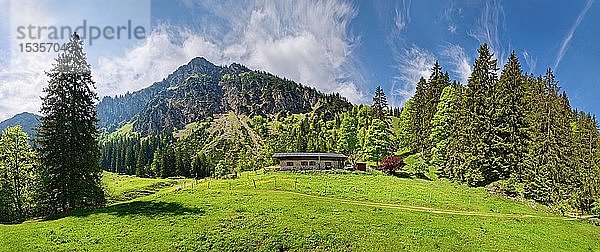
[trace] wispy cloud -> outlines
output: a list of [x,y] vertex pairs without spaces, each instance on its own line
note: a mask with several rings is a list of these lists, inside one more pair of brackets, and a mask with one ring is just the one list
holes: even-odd
[[404,0],[395,8],[394,25],[391,30],[387,39],[388,44],[393,53],[394,62],[392,66],[394,73],[391,82],[392,84],[389,92],[390,106],[402,106],[408,99],[414,95],[416,85],[421,76],[427,78],[430,74],[435,58],[433,54],[427,50],[416,45],[407,43],[404,31],[411,20],[410,15],[411,1]]
[[466,83],[468,78],[471,74],[472,70],[470,61],[464,50],[460,45],[448,43],[447,45],[443,46],[440,54],[447,60],[451,67],[451,71],[458,77],[460,82],[464,84]]
[[530,55],[525,49],[522,53],[523,58],[528,67],[528,73],[535,74],[535,71],[537,63],[537,57]]
[[491,1],[485,1],[485,5],[483,7],[480,18],[477,20],[476,25],[468,34],[480,43],[487,43],[498,60],[499,65],[503,65],[507,60],[510,53],[510,45],[506,49],[504,45],[504,40],[502,40],[501,33],[504,29],[505,16],[503,8],[499,0],[493,0]]
[[555,71],[559,65],[563,57],[570,42],[571,41],[576,30],[585,16],[587,12],[592,5],[593,4],[593,0],[587,0],[586,4],[582,10],[577,17],[575,22],[562,42],[559,50],[557,54],[554,66]]
[[402,32],[410,22],[411,20],[410,14],[411,0],[402,0],[402,3],[398,6],[395,7],[395,30],[398,32]]
[[421,77],[428,78],[431,74],[431,69],[435,61],[435,56],[430,52],[413,44],[410,48],[402,49],[394,53],[394,58],[396,65],[394,66],[396,74],[392,82],[391,103],[392,106],[402,106],[408,99],[414,95],[417,82],[418,82]]
[[442,17],[445,22],[446,22],[448,31],[451,33],[456,34],[458,29],[458,25],[455,20],[454,21],[456,15],[462,15],[462,8],[456,8],[456,4],[455,1],[450,1],[448,7],[444,8],[442,13]]

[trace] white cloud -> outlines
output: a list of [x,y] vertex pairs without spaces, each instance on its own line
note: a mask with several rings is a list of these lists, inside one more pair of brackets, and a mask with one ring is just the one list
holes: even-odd
[[399,32],[402,32],[410,22],[411,20],[410,13],[411,1],[409,0],[403,0],[401,5],[396,7],[395,10],[395,30]]
[[575,32],[575,31],[582,21],[593,2],[593,0],[587,0],[586,4],[580,13],[577,17],[575,22],[571,28],[563,41],[557,54],[554,66],[555,71],[562,59],[571,40]]
[[50,70],[49,66],[54,61],[50,55],[41,55],[25,54],[18,57],[12,57],[6,65],[0,69],[0,119],[2,120],[10,117],[16,113],[26,111],[38,113],[41,102],[40,98],[43,89],[46,85],[47,81],[47,77],[43,71],[45,69]]
[[[50,70],[53,60],[54,53],[31,53],[21,52],[18,48],[17,41],[13,34],[6,34],[9,38],[11,45],[6,45],[8,48],[0,48],[0,82],[0,120],[6,119],[17,113],[25,111],[38,113],[41,103],[42,90],[47,85],[47,78],[44,71]],[[17,5],[14,1],[10,3],[10,19],[11,27],[36,23],[50,25],[54,24],[55,20],[49,13],[43,11],[47,5],[49,1],[19,1]]]
[[457,30],[457,26],[453,24],[449,24],[451,25],[448,25],[448,31],[455,34]]
[[443,10],[442,15],[443,20],[446,22],[448,31],[451,33],[456,34],[458,29],[458,26],[454,20],[456,14],[457,15],[462,15],[462,9],[460,8],[456,8],[455,5],[455,1],[450,1],[448,7]]
[[[191,8],[202,7],[210,12],[211,18],[201,19],[189,29],[160,24],[147,38],[121,55],[111,55],[99,57],[97,62],[92,62],[92,72],[100,96],[118,94],[138,90],[164,78],[179,66],[187,63],[194,57],[201,56],[216,64],[223,65],[237,62],[254,69],[265,70],[326,92],[339,92],[355,103],[365,103],[369,101],[363,92],[365,83],[360,64],[352,54],[360,39],[349,33],[349,23],[357,14],[356,7],[351,3],[340,1],[265,1],[258,0],[242,3],[235,1],[225,4],[220,1],[186,2],[185,6]],[[39,97],[46,82],[43,71],[51,68],[51,57],[41,58],[37,54],[27,57],[12,58],[7,68],[0,69],[0,96],[2,100],[0,107],[0,120],[22,111],[38,112],[41,101]],[[32,4],[27,13],[44,8]],[[48,19],[52,18],[51,14],[45,13]],[[32,15],[37,18],[41,14]]]
[[[114,94],[138,89],[155,81],[159,81],[178,66],[186,63],[193,57],[202,56],[217,64],[241,63],[251,68],[268,71],[319,89],[325,92],[343,91],[350,101],[358,103],[365,102],[365,96],[357,85],[362,79],[362,73],[346,71],[350,69],[358,69],[351,53],[358,40],[347,33],[349,23],[356,15],[355,7],[347,3],[334,1],[320,2],[304,2],[258,1],[249,5],[233,4],[226,9],[216,3],[204,3],[206,8],[224,20],[224,25],[232,29],[224,35],[219,28],[196,33],[186,29],[163,26],[152,33],[145,43],[127,53],[124,57],[101,58],[99,72],[103,73],[98,83],[106,83],[106,94]],[[250,12],[246,6],[253,6]],[[176,44],[176,40],[183,41]]]
[[[7,44],[0,43],[0,85],[0,121],[23,111],[38,113],[41,105],[40,97],[44,95],[43,88],[47,86],[47,78],[44,72],[52,69],[53,58],[57,56],[56,52],[34,53],[21,52],[19,44],[30,42],[58,42],[62,43],[65,41],[50,41],[46,39],[38,39],[30,37],[18,38],[17,27],[22,26],[70,26],[81,25],[84,18],[88,21],[88,25],[108,24],[115,21],[117,17],[133,19],[138,23],[140,15],[149,15],[149,9],[139,5],[143,0],[135,2],[122,3],[116,0],[99,3],[91,1],[76,1],[55,1],[45,0],[37,1],[27,0],[11,1],[5,0],[0,3],[3,7],[10,6],[9,15],[1,14],[6,19],[10,19],[10,25],[1,31],[3,36],[7,37]],[[126,8],[134,8],[139,12],[134,14],[128,12]],[[94,79],[98,81],[97,69],[93,68]],[[109,48],[98,49],[104,54],[110,52]],[[87,53],[94,53],[94,47],[86,48]],[[122,6],[118,11],[114,10],[113,6]],[[119,44],[115,42],[110,45]]]
[[458,77],[461,83],[466,84],[467,81],[472,72],[471,65],[469,58],[462,47],[456,44],[450,44],[450,43],[442,48],[441,55],[445,57],[448,61],[451,67],[451,71]]
[[[203,56],[208,59],[221,59],[222,57],[218,46],[184,29],[170,29],[167,26],[161,25],[152,33],[138,46],[127,52],[121,57],[115,56],[105,57],[101,57],[98,62],[98,68],[93,70],[94,79],[97,83],[98,93],[102,95],[114,95],[137,90],[146,87],[155,82],[161,80],[180,66],[188,62],[193,58],[197,56]],[[173,36],[180,36],[183,41],[180,45],[173,42]]]
[[501,66],[506,62],[510,53],[510,45],[508,49],[504,47],[504,41],[501,36],[501,32],[504,28],[505,17],[503,8],[501,5],[500,0],[493,0],[491,1],[486,1],[480,16],[479,20],[476,21],[476,24],[473,30],[469,31],[469,35],[475,39],[480,43],[487,43],[493,53],[498,61],[498,65]]
[[523,58],[528,67],[528,73],[535,74],[535,71],[537,63],[537,57],[530,55],[525,49],[522,53]]
[[427,78],[431,73],[431,69],[435,61],[434,55],[430,52],[413,44],[413,45],[407,44],[403,32],[410,20],[410,1],[402,1],[402,5],[396,8],[394,19],[394,24],[387,38],[387,42],[393,53],[394,65],[393,63],[394,78],[391,80],[392,84],[389,98],[390,106],[403,106],[406,101],[414,95],[417,82],[422,77]]
[[435,61],[434,55],[428,51],[415,45],[412,46],[412,47],[395,52],[394,57],[396,64],[394,67],[397,74],[392,83],[392,90],[390,102],[392,106],[402,106],[408,99],[414,95],[417,82],[418,82],[421,77],[428,78],[431,74],[433,65]]

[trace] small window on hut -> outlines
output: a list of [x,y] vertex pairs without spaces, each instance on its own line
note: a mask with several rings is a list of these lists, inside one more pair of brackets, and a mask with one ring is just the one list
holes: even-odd
[[311,166],[315,166],[316,164],[316,162],[314,161],[310,161],[309,164]]
[[286,162],[286,166],[294,166],[294,163],[292,162]]
[[301,166],[308,166],[308,161],[302,161],[301,164]]

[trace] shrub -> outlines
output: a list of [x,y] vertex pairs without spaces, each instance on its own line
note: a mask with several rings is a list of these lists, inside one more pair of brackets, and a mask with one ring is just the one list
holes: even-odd
[[401,169],[405,164],[403,160],[400,156],[392,154],[387,156],[382,159],[378,168],[383,172],[390,174],[395,174],[397,170]]
[[406,157],[406,160],[408,164],[406,168],[408,172],[419,178],[426,178],[425,174],[429,171],[429,167],[427,163],[425,161],[422,156],[422,153],[417,153]]
[[222,160],[220,161],[219,161],[215,168],[214,172],[214,176],[217,178],[223,178],[227,176],[227,175],[231,173],[231,171],[228,165],[227,166],[223,160]]

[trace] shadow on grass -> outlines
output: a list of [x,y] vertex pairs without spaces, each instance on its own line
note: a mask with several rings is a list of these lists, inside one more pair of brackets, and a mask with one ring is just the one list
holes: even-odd
[[198,215],[202,215],[206,212],[200,208],[190,208],[178,203],[158,201],[135,201],[131,202],[122,203],[102,208],[78,211],[71,216],[84,217],[91,215],[103,213],[121,217],[122,216],[138,215],[150,217],[159,216],[165,216],[186,215],[191,214]]
[[415,174],[409,173],[411,172],[402,171],[398,171],[392,174],[392,175],[399,178],[415,179],[413,178],[420,179],[430,181],[432,181],[432,179],[428,177],[424,174],[419,173]]
[[424,174],[418,173],[419,174],[415,174],[415,177],[419,179],[427,180],[428,181],[432,181],[432,179],[428,177]]
[[411,174],[407,172],[402,171],[398,171],[392,174],[392,175],[399,178],[412,178]]

